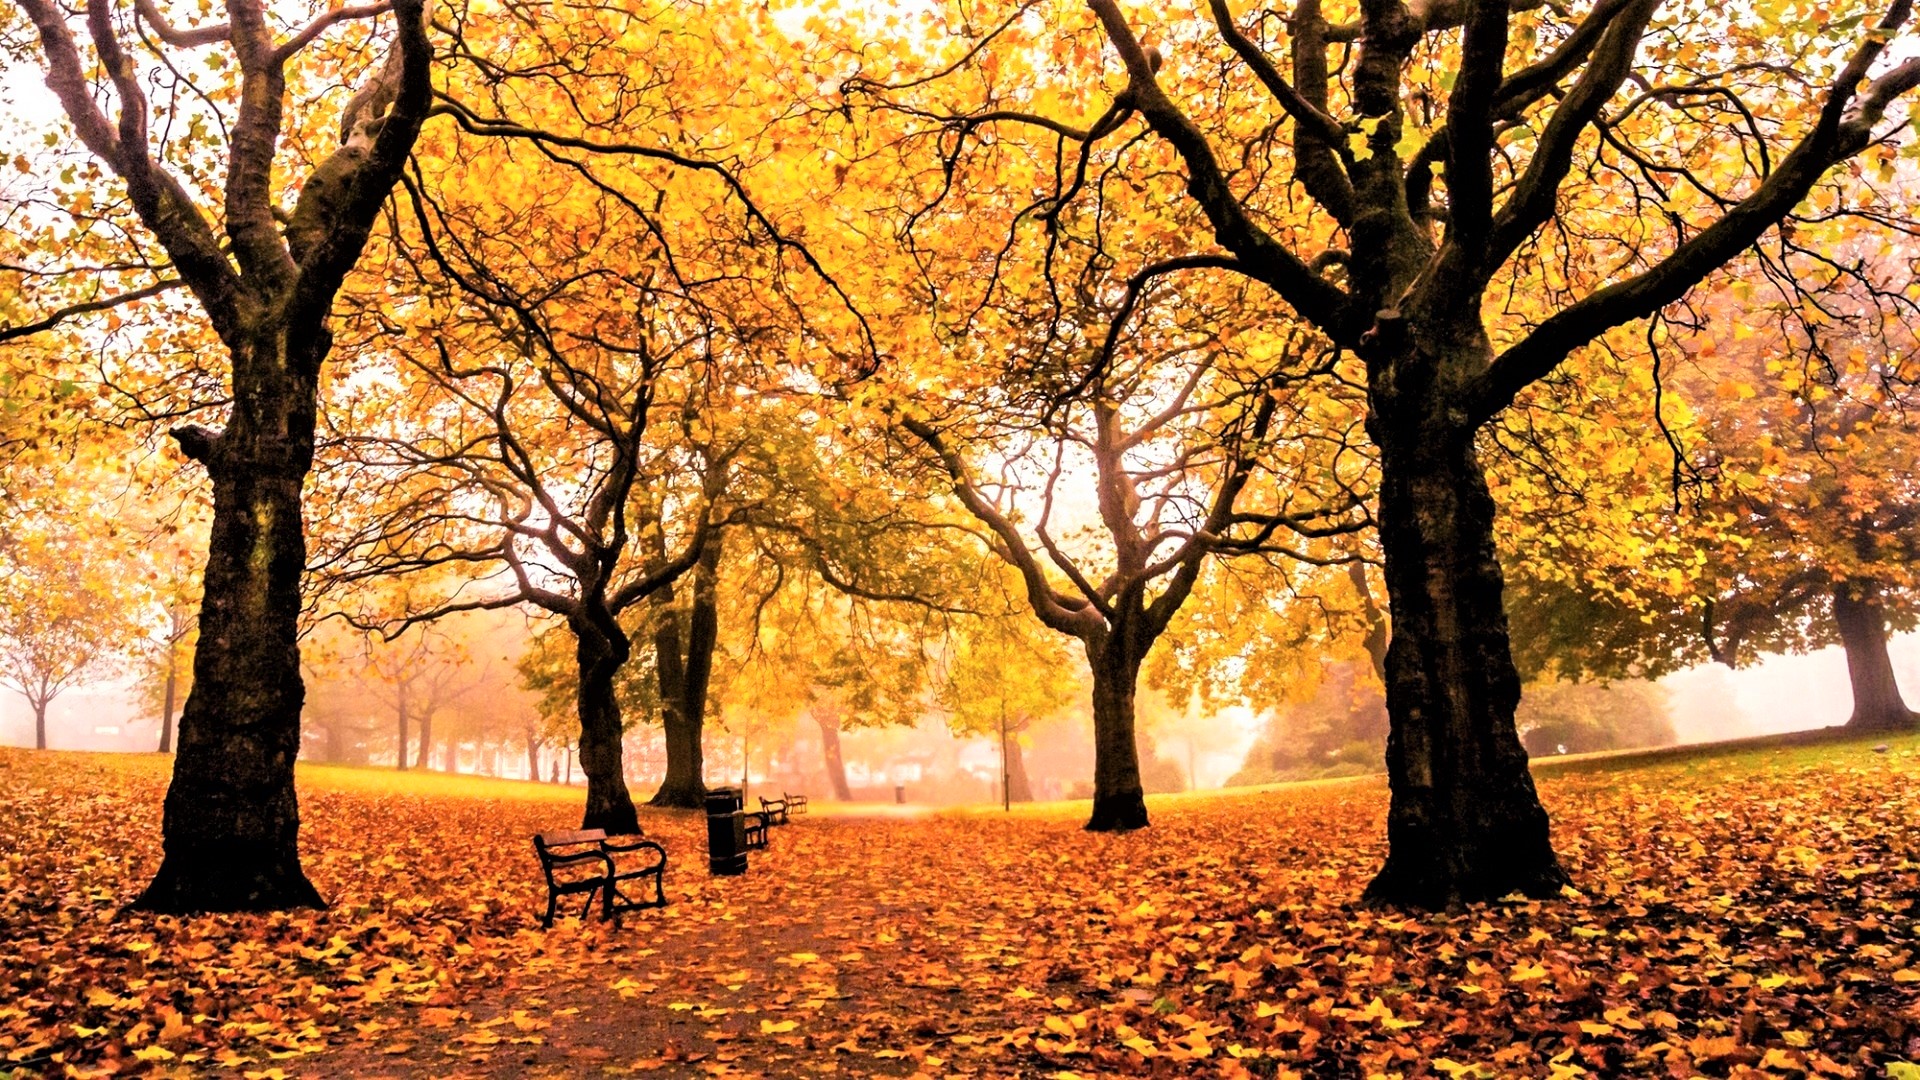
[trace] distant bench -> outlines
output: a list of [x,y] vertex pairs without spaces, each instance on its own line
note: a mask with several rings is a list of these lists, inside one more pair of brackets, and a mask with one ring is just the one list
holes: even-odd
[[762,808],[761,812],[769,823],[783,825],[788,824],[792,815],[806,814],[808,806],[808,796],[783,792],[780,798],[772,800],[762,795],[759,799]]
[[[561,897],[584,894],[585,900],[580,914],[583,920],[592,909],[596,893],[602,897],[603,918],[617,921],[620,912],[666,906],[662,879],[668,855],[660,844],[638,837],[611,839],[602,829],[539,833],[532,838],[548,885],[549,899],[541,925],[551,928]],[[651,878],[652,898],[631,898],[621,893],[621,883]],[[635,855],[629,863],[639,863],[623,867],[616,856]]]

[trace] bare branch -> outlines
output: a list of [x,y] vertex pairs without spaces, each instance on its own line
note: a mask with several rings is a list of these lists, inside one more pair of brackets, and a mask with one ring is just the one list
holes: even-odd
[[183,282],[175,278],[168,278],[142,288],[108,297],[70,305],[34,322],[12,327],[0,327],[0,342],[22,338],[51,329],[70,319],[156,296],[181,286]]

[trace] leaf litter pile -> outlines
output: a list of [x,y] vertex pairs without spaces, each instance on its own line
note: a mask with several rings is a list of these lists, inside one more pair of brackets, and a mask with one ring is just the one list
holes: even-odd
[[1545,774],[1540,785],[1579,892],[1551,902],[1508,901],[1429,916],[1365,908],[1355,901],[1381,857],[1385,785],[1367,779],[1152,801],[1154,827],[1125,837],[1081,833],[1082,806],[904,816],[817,813],[777,830],[744,879],[708,877],[699,816],[644,812],[647,829],[669,847],[669,909],[540,930],[544,891],[528,835],[573,825],[580,792],[537,785],[323,768],[302,771],[303,852],[329,911],[185,918],[118,913],[155,867],[164,758],[0,753],[0,1076],[237,1073],[249,1077],[366,1075],[1167,1076],[1882,1076],[1920,1058],[1918,739],[1881,754],[1859,744]]

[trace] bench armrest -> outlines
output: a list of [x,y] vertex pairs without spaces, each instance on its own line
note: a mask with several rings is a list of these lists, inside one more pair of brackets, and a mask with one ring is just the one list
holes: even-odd
[[616,873],[616,864],[612,857],[616,854],[626,854],[645,851],[650,851],[656,856],[645,869],[650,870],[655,866],[664,866],[667,860],[667,852],[663,846],[651,840],[639,839],[631,843],[617,844],[610,840],[602,842],[602,847],[608,860],[609,874]]

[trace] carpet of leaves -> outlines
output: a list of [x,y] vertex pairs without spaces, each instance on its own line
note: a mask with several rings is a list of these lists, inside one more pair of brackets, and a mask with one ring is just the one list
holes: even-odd
[[571,824],[579,792],[524,784],[319,768],[302,773],[305,861],[331,909],[257,916],[159,917],[118,912],[155,866],[165,759],[0,751],[0,1076],[239,1073],[249,1078],[356,1075],[1176,1076],[1881,1076],[1920,1056],[1920,808],[1913,799],[1920,740],[1899,740],[1885,753],[1857,744],[1548,775],[1540,783],[1579,893],[1546,903],[1513,900],[1435,916],[1363,908],[1354,901],[1381,857],[1385,786],[1364,780],[1154,801],[1154,828],[1122,837],[1079,832],[1077,807],[919,815],[816,813],[780,830],[743,879],[706,875],[699,818],[658,812],[646,824],[670,848],[669,909],[539,930],[543,894],[527,835]]

